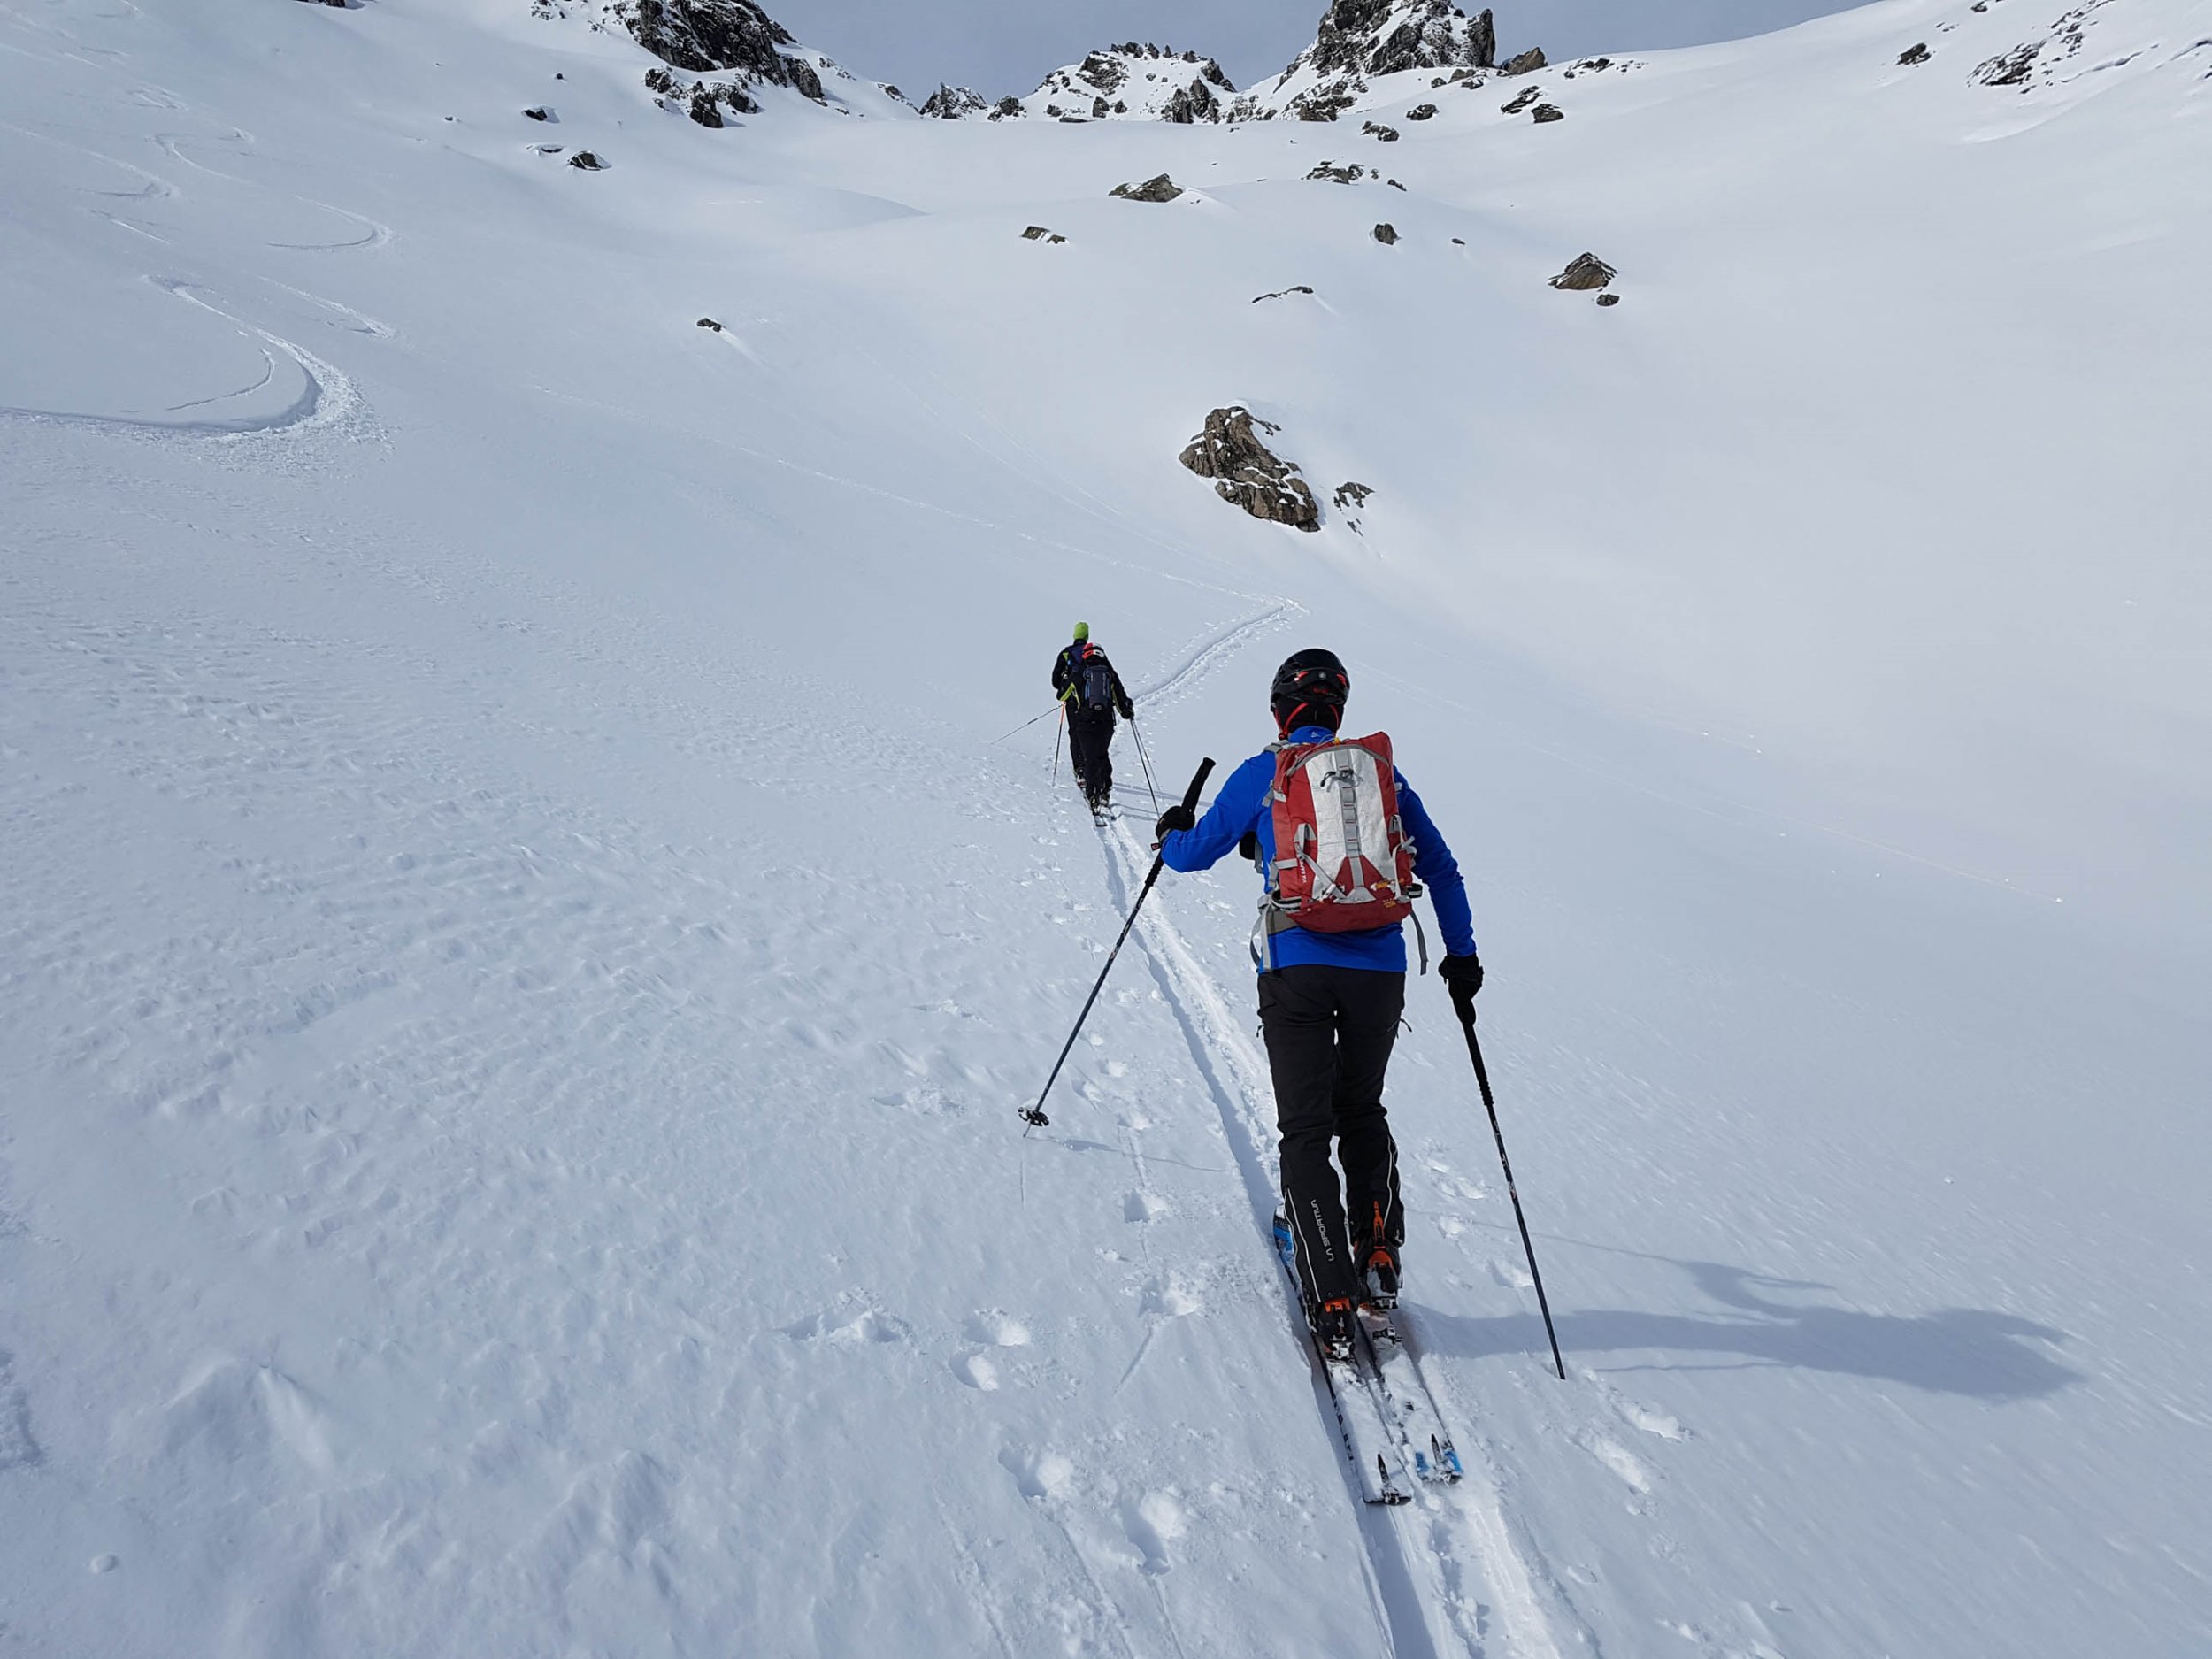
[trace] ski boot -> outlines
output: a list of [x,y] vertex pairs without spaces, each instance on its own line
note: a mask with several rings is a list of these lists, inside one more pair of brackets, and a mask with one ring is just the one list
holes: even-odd
[[1400,1284],[1399,1263],[1394,1248],[1383,1244],[1371,1246],[1365,1256],[1363,1271],[1365,1286],[1364,1304],[1381,1312],[1394,1310],[1398,1305]]
[[1336,1298],[1325,1302],[1311,1314],[1315,1339],[1326,1357],[1333,1362],[1349,1363],[1354,1357],[1356,1326],[1353,1304],[1348,1298]]

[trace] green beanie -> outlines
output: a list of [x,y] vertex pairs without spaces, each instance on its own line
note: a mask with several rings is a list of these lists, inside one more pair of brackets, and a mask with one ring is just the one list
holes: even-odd
[[1090,634],[1089,626],[1087,622],[1079,621],[1074,625],[1073,636],[1074,642],[1085,642],[1088,641]]

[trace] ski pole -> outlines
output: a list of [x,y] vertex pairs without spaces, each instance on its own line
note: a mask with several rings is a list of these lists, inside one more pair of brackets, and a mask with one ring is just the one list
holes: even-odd
[[[1164,867],[1164,854],[1156,854],[1146,879],[1122,928],[1034,1106],[1019,1110],[1019,1114],[1029,1127],[1045,1126],[1050,1122],[1041,1109],[1104,982],[1123,944],[1129,935],[1137,916]],[[1187,791],[1183,804],[1194,813],[1202,787],[1215,764],[1210,757],[1202,760]]]
[[992,740],[993,744],[1002,741],[1058,711],[1062,706],[1056,703],[1055,710],[1048,710],[1025,722],[998,738]]
[[1056,734],[1052,776],[1052,781],[1056,787],[1062,735],[1064,730],[1064,705],[1060,711],[1063,717],[1056,725]]
[[1131,719],[1131,726],[1151,797],[1154,813],[1157,816],[1159,811],[1156,787],[1142,736],[1141,726],[1133,713]]
[[1540,1304],[1559,1378],[1564,1381],[1566,1375],[1552,1318],[1533,1252],[1531,1239],[1516,1187],[1499,1122],[1491,1086],[1475,1031],[1475,1016],[1471,999],[1459,1011],[1475,1073],[1488,1117]]

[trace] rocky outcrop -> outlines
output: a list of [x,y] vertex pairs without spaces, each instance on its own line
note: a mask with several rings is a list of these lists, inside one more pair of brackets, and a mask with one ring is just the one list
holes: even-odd
[[1200,476],[1214,480],[1218,495],[1263,521],[1283,524],[1308,532],[1318,530],[1318,509],[1312,492],[1294,465],[1273,454],[1261,440],[1260,431],[1274,436],[1280,427],[1255,419],[1246,408],[1233,406],[1214,410],[1206,418],[1203,428],[1180,455],[1180,464]]
[[1438,112],[1436,104],[1425,103],[1405,111],[1404,119],[1411,122],[1421,122],[1432,119]]
[[1548,280],[1549,285],[1558,289],[1571,291],[1584,291],[1605,288],[1617,274],[1617,270],[1594,254],[1586,251],[1571,260],[1563,272]]
[[1163,173],[1137,186],[1125,182],[1114,188],[1110,193],[1111,196],[1147,203],[1165,203],[1179,198],[1185,191],[1173,182],[1170,175]]
[[1500,106],[1502,114],[1517,115],[1538,101],[1541,95],[1540,88],[1532,87],[1525,89],[1507,103]]
[[1395,129],[1371,120],[1363,122],[1362,132],[1363,135],[1371,135],[1384,142],[1394,142],[1399,140],[1400,134]]
[[695,122],[713,129],[726,126],[725,112],[740,115],[757,113],[760,106],[749,94],[749,80],[741,75],[720,81],[703,79],[686,83],[664,65],[646,72],[644,84],[665,107],[682,109]]
[[1317,73],[1375,77],[1412,69],[1489,65],[1494,58],[1495,42],[1492,12],[1486,9],[1471,19],[1448,0],[1333,0],[1305,60]]
[[997,118],[1033,116],[1062,120],[1127,119],[1191,124],[1218,121],[1236,88],[1215,60],[1196,52],[1131,42],[1093,52],[1079,63],[1052,71],[1028,97],[1002,100]]
[[961,119],[987,114],[990,106],[981,95],[967,88],[955,88],[942,83],[920,106],[920,113],[928,119]]
[[1900,65],[1916,65],[1929,62],[1932,55],[1926,42],[1919,42],[1907,49],[1900,54],[1897,62]]
[[1400,237],[1393,225],[1384,221],[1374,226],[1371,234],[1376,242],[1386,246],[1395,244]]
[[1299,56],[1271,85],[1235,102],[1227,119],[1333,120],[1353,105],[1374,78],[1413,70],[1489,67],[1495,60],[1495,32],[1489,10],[1470,18],[1448,0],[1333,0],[1319,23],[1315,43]]
[[1333,495],[1334,505],[1340,510],[1362,506],[1374,493],[1372,487],[1356,481],[1348,481],[1338,487]]
[[1501,73],[1506,76],[1517,76],[1534,72],[1547,66],[1546,56],[1541,47],[1532,47],[1515,56],[1501,67]]
[[1537,124],[1547,124],[1564,119],[1564,111],[1556,106],[1548,103],[1539,103],[1531,112],[1532,120]]
[[[723,84],[742,98],[746,87],[758,83],[788,88],[818,103],[826,101],[819,76],[813,65],[780,50],[795,44],[792,36],[751,0],[613,0],[610,12],[645,49],[673,68],[701,75],[734,73],[735,80]],[[710,104],[737,109],[739,104],[718,90]]]

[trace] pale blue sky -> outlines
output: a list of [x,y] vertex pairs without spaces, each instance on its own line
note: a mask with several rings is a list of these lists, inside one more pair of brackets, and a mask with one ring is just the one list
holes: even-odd
[[[1050,69],[1079,59],[1094,47],[1133,39],[1216,56],[1240,88],[1276,73],[1311,40],[1327,0],[762,0],[769,12],[807,44],[827,51],[859,76],[893,81],[918,100],[942,81],[971,86],[988,96],[1028,92]],[[1494,7],[1502,52],[1540,43],[1553,58],[1691,44],[1767,31],[1847,8],[1847,0],[1509,0]]]

